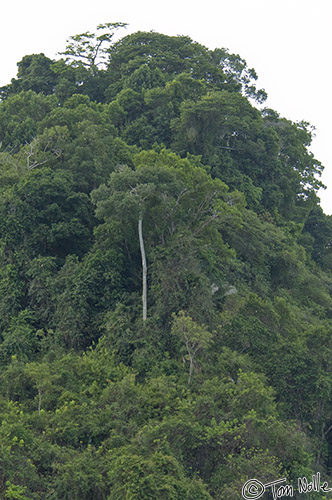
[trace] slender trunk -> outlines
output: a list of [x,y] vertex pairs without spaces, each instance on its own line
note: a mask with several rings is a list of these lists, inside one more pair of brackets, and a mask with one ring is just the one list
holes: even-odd
[[138,224],[140,248],[142,260],[143,280],[142,289],[142,293],[143,313],[143,320],[144,322],[147,318],[147,270],[146,257],[145,253],[143,236],[142,227],[142,219],[140,216]]
[[188,384],[192,383],[191,382],[193,367],[193,359],[191,355],[190,358],[190,366],[189,373]]
[[42,394],[42,392],[40,388],[38,388],[38,413],[40,416],[41,410]]

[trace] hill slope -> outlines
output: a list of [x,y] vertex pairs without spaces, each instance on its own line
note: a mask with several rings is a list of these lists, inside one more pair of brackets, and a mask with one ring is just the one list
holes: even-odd
[[[256,74],[241,58],[222,49],[209,50],[189,38],[138,32],[112,44],[113,24],[102,25],[95,35],[72,37],[64,58],[54,62],[43,54],[27,55],[18,64],[18,77],[1,89],[0,116],[0,333],[0,493],[3,498],[25,499],[217,499],[238,500],[244,482],[255,477],[264,484],[284,476],[290,484],[319,470],[327,481],[331,469],[332,379],[331,218],[323,213],[316,194],[323,165],[310,154],[311,128],[308,123],[293,123],[269,109],[259,109],[267,94],[255,86]],[[147,298],[147,319],[142,319],[142,291]],[[146,258],[146,288],[142,276]]]

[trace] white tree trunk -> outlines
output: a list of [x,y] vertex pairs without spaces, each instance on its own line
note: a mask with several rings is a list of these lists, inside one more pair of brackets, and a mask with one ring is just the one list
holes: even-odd
[[40,415],[41,411],[42,394],[42,392],[40,388],[38,388],[38,415]]
[[189,355],[190,361],[190,366],[189,373],[188,384],[192,383],[191,382],[192,375],[193,369],[193,360],[192,356]]
[[143,313],[143,320],[144,322],[147,318],[147,269],[146,256],[144,246],[143,234],[142,229],[142,219],[140,216],[138,224],[140,248],[142,260],[143,280],[142,289],[142,293]]

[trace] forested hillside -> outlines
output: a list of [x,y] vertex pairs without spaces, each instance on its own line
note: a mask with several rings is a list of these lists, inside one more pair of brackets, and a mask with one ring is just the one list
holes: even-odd
[[[332,485],[332,220],[322,212],[317,195],[323,166],[310,152],[313,129],[307,122],[294,123],[265,108],[266,91],[257,88],[257,75],[242,58],[223,49],[209,50],[188,37],[139,32],[113,41],[115,31],[125,35],[123,23],[106,23],[91,32],[71,37],[63,54],[55,61],[42,54],[26,55],[18,64],[18,76],[0,91],[0,498],[22,500],[240,500],[243,483],[254,477],[264,484],[282,478],[296,487],[298,478],[318,473]],[[306,499],[325,499],[324,493],[306,493]]]

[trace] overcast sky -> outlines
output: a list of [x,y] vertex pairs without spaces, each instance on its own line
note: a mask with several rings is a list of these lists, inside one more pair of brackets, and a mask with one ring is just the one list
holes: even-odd
[[93,32],[97,24],[107,22],[125,22],[130,24],[122,34],[134,32],[139,30],[148,31],[152,30],[171,35],[186,35],[209,48],[224,47],[246,59],[249,66],[255,68],[259,76],[258,84],[266,90],[269,96],[267,106],[273,108],[283,116],[294,121],[306,120],[316,127],[316,136],[310,149],[326,168],[322,178],[328,189],[319,194],[325,213],[332,214],[332,149],[330,145],[330,118],[332,110],[332,101],[330,85],[331,76],[332,20],[332,0],[240,0],[207,0],[203,1],[171,0],[161,2],[149,0],[89,0],[59,0],[52,2],[37,0],[17,0],[10,2],[3,2],[0,21],[0,41],[1,61],[0,86],[8,83],[16,74],[16,64],[24,55],[41,52],[54,59],[57,53],[65,49],[67,37],[89,30]]

